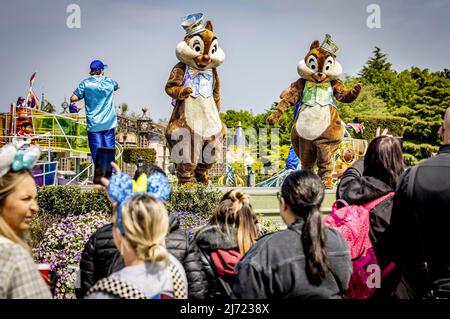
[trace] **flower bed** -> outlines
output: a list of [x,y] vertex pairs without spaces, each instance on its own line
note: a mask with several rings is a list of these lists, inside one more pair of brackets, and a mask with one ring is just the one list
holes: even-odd
[[65,217],[49,227],[45,233],[45,240],[41,241],[37,248],[33,249],[34,258],[39,263],[50,264],[50,270],[54,277],[54,298],[59,299],[71,299],[75,298],[75,293],[76,270],[80,261],[82,252],[85,244],[93,232],[104,225],[110,222],[110,215],[105,213],[97,213],[93,212],[82,215]]
[[[97,229],[110,222],[110,207],[106,200],[105,194],[96,190],[83,192],[79,189],[59,186],[46,188],[40,193],[39,202],[42,210],[34,216],[31,231],[35,262],[49,264],[54,278],[54,297],[58,299],[70,299],[75,298],[75,283],[82,252],[88,239]],[[195,187],[180,187],[173,192],[167,204],[167,209],[179,219],[181,228],[187,230],[191,239],[196,229],[206,224],[222,196],[220,191],[199,185]],[[261,225],[265,231],[277,231],[276,226],[258,216]],[[87,212],[87,209],[100,208],[102,212]],[[74,203],[74,197],[77,198],[78,203]],[[62,212],[55,210],[56,205]]]

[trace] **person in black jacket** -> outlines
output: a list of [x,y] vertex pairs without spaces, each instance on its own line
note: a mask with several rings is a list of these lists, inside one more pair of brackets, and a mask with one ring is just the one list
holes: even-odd
[[[373,139],[369,145],[365,156],[356,162],[353,166],[346,170],[337,188],[337,199],[343,199],[350,205],[359,205],[364,204],[386,195],[395,191],[397,181],[405,169],[401,145],[398,139],[392,136],[382,135]],[[370,238],[379,262],[381,268],[383,269],[391,262],[384,254],[382,250],[384,233],[390,223],[393,203],[393,196],[384,200],[372,209],[370,213]]]
[[259,229],[257,223],[257,218],[251,206],[249,196],[239,190],[232,190],[224,195],[219,205],[213,213],[208,224],[195,233],[194,242],[201,254],[202,265],[208,282],[207,291],[204,298],[211,299],[225,299],[230,296],[233,283],[236,275],[235,266],[240,259],[250,248],[256,241],[259,235]]
[[288,227],[284,230],[264,236],[256,242],[236,267],[238,274],[234,283],[232,297],[242,299],[274,299],[297,298],[303,299],[312,298],[320,299],[331,298],[341,298],[348,287],[352,271],[352,266],[350,252],[345,240],[336,230],[325,227],[320,211],[320,206],[324,197],[324,187],[319,177],[311,172],[307,171],[295,171],[285,178],[279,196],[280,214],[283,220]]
[[[80,288],[76,289],[77,298],[82,299],[90,288],[99,280],[125,267],[123,259],[114,243],[112,232],[112,224],[108,224],[100,228],[90,237],[83,250],[80,265]],[[185,270],[188,281],[188,290],[189,298],[198,299],[203,299],[206,289],[207,284],[205,275],[200,260],[200,255],[196,245],[191,244],[187,232],[181,229],[179,222],[173,215],[169,215],[169,233],[166,239],[166,249],[181,262]],[[148,164],[139,167],[134,176],[134,181],[143,173],[149,175],[156,171],[165,174],[160,168],[152,164]],[[115,172],[120,173],[118,167],[115,167]]]
[[[444,145],[439,149],[437,155],[421,163],[414,168],[415,176],[412,183],[412,169],[405,172],[401,177],[397,186],[390,226],[387,231],[386,242],[386,251],[402,268],[402,278],[397,288],[397,294],[398,298],[421,299],[428,296],[429,291],[433,291],[436,297],[450,299],[450,257],[448,228],[450,223],[449,209],[450,205],[450,107],[445,114],[443,126],[439,130]],[[407,189],[412,186],[410,196]]]

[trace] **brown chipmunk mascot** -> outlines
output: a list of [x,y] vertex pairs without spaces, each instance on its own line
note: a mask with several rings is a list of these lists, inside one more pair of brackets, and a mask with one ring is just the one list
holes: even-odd
[[335,99],[344,103],[351,103],[359,96],[361,85],[357,85],[351,90],[346,89],[339,78],[342,73],[342,67],[336,60],[335,54],[338,49],[331,39],[330,35],[326,35],[324,42],[320,44],[316,39],[312,44],[308,53],[298,64],[298,73],[301,77],[280,95],[281,100],[276,110],[267,118],[267,122],[272,125],[276,124],[285,110],[292,105],[302,104],[293,123],[291,138],[295,153],[300,158],[302,169],[312,170],[316,163],[318,169],[318,174],[326,188],[333,188],[332,175],[335,154],[343,138],[344,129],[337,110]]
[[219,116],[220,104],[220,84],[216,68],[224,62],[225,55],[219,44],[210,21],[203,22],[203,14],[199,13],[185,17],[182,26],[187,33],[183,41],[176,46],[176,55],[179,61],[172,70],[165,88],[166,93],[173,98],[172,104],[174,108],[169,122],[165,132],[172,158],[174,162],[179,184],[191,184],[196,181],[201,183],[208,184],[207,172],[217,160],[219,154],[222,150],[222,144],[226,129]]

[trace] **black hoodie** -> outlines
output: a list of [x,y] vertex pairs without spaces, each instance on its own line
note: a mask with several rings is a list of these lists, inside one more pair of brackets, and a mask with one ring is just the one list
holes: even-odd
[[[373,177],[367,176],[362,176],[364,167],[363,159],[361,159],[345,172],[343,178],[338,186],[337,195],[337,199],[343,199],[350,205],[357,205],[366,203],[372,201],[389,193],[395,191],[392,187]],[[370,238],[378,259],[379,263],[382,268],[386,267],[390,261],[386,258],[384,248],[383,250],[384,235],[386,230],[390,224],[393,204],[393,196],[386,199],[373,208],[370,213]]]

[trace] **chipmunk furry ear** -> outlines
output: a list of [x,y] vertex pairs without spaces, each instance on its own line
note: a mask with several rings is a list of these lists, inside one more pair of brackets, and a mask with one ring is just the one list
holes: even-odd
[[311,50],[316,49],[314,48],[319,48],[320,46],[320,42],[317,40],[316,40],[312,42],[310,49]]
[[209,20],[207,21],[206,22],[205,28],[210,31],[213,32],[213,26],[211,21]]

